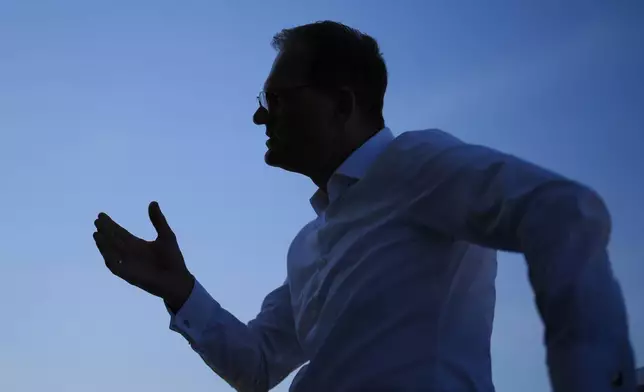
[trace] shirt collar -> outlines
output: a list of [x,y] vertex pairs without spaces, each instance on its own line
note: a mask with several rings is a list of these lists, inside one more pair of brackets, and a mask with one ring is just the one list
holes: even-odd
[[338,168],[330,178],[327,184],[327,190],[328,194],[320,189],[311,197],[310,201],[313,208],[318,215],[322,213],[326,207],[354,182],[363,178],[368,170],[378,157],[395,137],[389,128],[384,128],[369,139],[360,147],[351,154]]

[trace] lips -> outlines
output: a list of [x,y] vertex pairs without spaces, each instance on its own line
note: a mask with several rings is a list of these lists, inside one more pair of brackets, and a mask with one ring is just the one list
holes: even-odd
[[276,144],[276,139],[273,137],[269,137],[267,141],[266,142],[266,146],[270,148]]
[[266,133],[267,138],[268,136],[268,140],[266,141],[266,145],[270,147],[270,145],[274,145],[275,144],[277,139],[278,139],[274,132],[271,132],[267,130]]
[[269,130],[267,128],[265,133],[268,139],[266,142],[266,146],[270,148],[274,148],[277,147],[282,144],[282,140],[278,134],[274,129]]

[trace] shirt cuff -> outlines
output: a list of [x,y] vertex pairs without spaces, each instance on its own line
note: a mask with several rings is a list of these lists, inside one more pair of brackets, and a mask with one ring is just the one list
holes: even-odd
[[210,295],[196,279],[193,288],[187,300],[175,315],[168,307],[166,307],[171,317],[169,328],[174,331],[180,334],[193,346],[198,345],[201,340],[203,335],[211,321],[216,315],[221,308],[218,302],[213,299]]
[[618,350],[613,347],[607,347],[603,348],[596,345],[579,345],[562,349],[548,350],[548,357],[551,379],[554,391],[588,391],[625,392],[635,391],[636,386],[636,378],[633,354],[627,344]]

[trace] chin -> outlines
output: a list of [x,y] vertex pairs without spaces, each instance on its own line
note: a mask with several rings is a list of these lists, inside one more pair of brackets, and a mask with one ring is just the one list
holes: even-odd
[[279,168],[287,171],[300,173],[301,171],[296,167],[300,166],[291,161],[288,156],[280,152],[276,151],[270,148],[265,154],[264,158],[265,162],[268,166]]
[[279,167],[279,160],[280,162],[279,156],[276,152],[270,149],[268,149],[265,154],[264,159],[265,163],[270,166],[277,167]]
[[271,149],[268,149],[265,154],[264,159],[265,163],[269,166],[283,169],[288,170],[287,167],[289,166],[283,154]]

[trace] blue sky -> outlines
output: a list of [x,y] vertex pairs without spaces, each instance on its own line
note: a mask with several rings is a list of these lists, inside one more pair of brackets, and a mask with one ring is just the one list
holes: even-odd
[[[5,0],[0,3],[0,290],[3,315],[0,325],[0,391],[227,391],[228,386],[209,370],[181,337],[167,329],[169,319],[160,301],[116,279],[105,269],[91,239],[95,214],[104,210],[136,234],[151,238],[154,232],[145,212],[149,200],[158,200],[179,237],[189,267],[215,298],[242,320],[252,319],[265,295],[285,278],[285,253],[294,234],[314,215],[307,201],[315,189],[307,179],[264,166],[264,131],[251,123],[257,95],[275,57],[269,39],[279,29],[321,19],[338,19],[378,38],[391,74],[384,115],[394,133],[437,126],[466,140],[508,151],[587,183],[602,193],[615,219],[611,250],[615,272],[622,284],[630,316],[632,340],[640,365],[644,365],[644,240],[644,156],[639,154],[644,144],[644,3],[637,1],[507,2],[493,1],[385,1],[269,2],[71,1],[46,2]],[[540,320],[536,315],[522,257],[503,254],[500,258],[497,313],[493,338],[493,372],[498,391],[548,391]],[[288,390],[286,381],[277,390]]]

